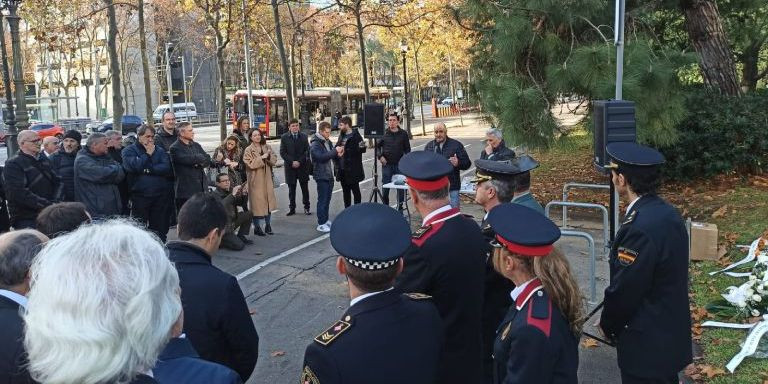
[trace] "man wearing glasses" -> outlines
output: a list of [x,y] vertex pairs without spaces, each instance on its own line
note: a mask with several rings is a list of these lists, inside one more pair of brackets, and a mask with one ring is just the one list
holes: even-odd
[[39,212],[44,208],[56,202],[60,199],[62,187],[60,179],[52,170],[49,160],[44,156],[39,156],[41,149],[41,140],[36,132],[29,130],[22,130],[18,135],[19,153],[6,162],[3,177],[11,224],[14,229],[35,228],[35,220]]

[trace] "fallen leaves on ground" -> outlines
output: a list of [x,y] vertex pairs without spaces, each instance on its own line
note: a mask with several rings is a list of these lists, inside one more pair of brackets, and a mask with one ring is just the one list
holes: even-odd
[[727,214],[728,206],[727,204],[721,207],[714,212],[712,213],[711,217],[713,218],[717,218],[725,216]]
[[585,337],[581,344],[583,348],[595,348],[599,347],[598,341],[590,337]]
[[274,357],[284,356],[286,351],[278,350],[276,351],[271,352],[271,356]]
[[711,365],[705,364],[690,364],[685,368],[684,373],[685,375],[693,380],[697,383],[703,383],[717,376],[723,375],[727,374],[724,369],[715,367]]

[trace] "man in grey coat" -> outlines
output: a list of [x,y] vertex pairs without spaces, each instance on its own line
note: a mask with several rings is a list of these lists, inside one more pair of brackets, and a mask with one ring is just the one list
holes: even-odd
[[120,214],[122,210],[122,204],[118,184],[125,178],[123,167],[108,155],[108,137],[101,133],[93,133],[87,138],[86,147],[78,152],[74,165],[74,180],[75,198],[86,206],[88,212],[95,218],[104,218]]

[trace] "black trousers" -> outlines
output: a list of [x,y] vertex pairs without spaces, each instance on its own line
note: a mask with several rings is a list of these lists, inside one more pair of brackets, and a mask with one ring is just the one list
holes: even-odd
[[361,193],[359,183],[346,184],[342,182],[341,187],[342,185],[342,191],[344,204],[345,208],[349,207],[352,202],[352,196],[354,196],[354,204],[361,204]]
[[621,376],[622,384],[679,384],[678,374],[675,374],[665,378],[644,378],[633,376],[621,371]]
[[154,233],[165,243],[170,224],[171,201],[163,196],[149,197],[133,194],[131,198],[132,205],[131,210],[131,216],[143,224],[147,226],[148,229]]
[[301,189],[302,195],[302,202],[305,209],[310,209],[310,201],[308,185],[309,176],[301,172],[291,169],[285,168],[285,181],[288,186],[289,192],[289,210],[295,210],[296,206],[296,193],[297,181]]

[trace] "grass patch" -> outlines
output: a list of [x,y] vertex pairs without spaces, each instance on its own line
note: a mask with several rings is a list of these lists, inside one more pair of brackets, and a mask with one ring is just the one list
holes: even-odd
[[[718,225],[721,244],[749,244],[768,227],[768,178],[757,176],[743,177],[736,175],[721,175],[712,179],[666,184],[659,194],[678,208],[683,217]],[[571,130],[568,136],[559,138],[549,149],[530,152],[542,164],[532,174],[532,191],[538,200],[544,204],[553,200],[561,200],[563,184],[567,182],[578,182],[604,184],[609,182],[607,177],[598,173],[593,166],[592,136],[585,130]],[[740,349],[747,331],[711,328],[704,328],[698,341],[703,350],[703,360],[695,362],[724,370],[727,363]],[[739,285],[746,280],[723,275],[709,276],[708,272],[722,268],[717,262],[692,262],[690,269],[692,306],[701,307],[718,299],[726,287]],[[746,358],[733,374],[726,373],[706,379],[706,383],[723,384],[745,384],[762,383],[768,379],[768,359]],[[608,204],[608,192],[576,189],[570,193],[571,200],[576,201]],[[726,257],[733,261],[740,260],[745,254],[735,247],[730,248]]]

